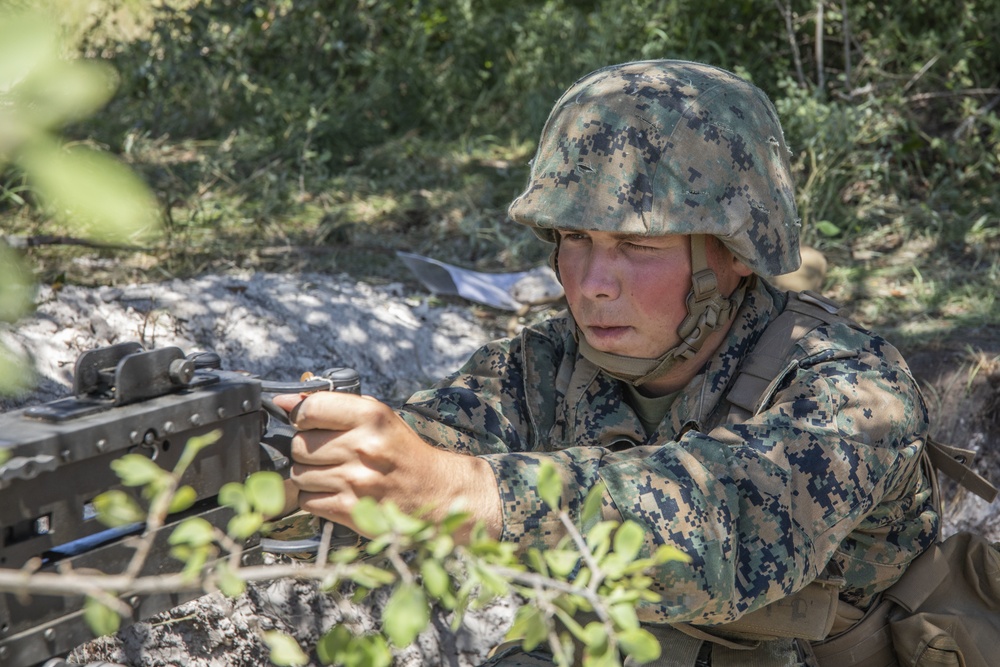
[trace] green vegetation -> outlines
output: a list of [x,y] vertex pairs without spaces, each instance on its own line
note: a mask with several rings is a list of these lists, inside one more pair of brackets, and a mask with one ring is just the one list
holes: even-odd
[[[560,503],[564,484],[553,464],[544,463],[539,479],[539,495],[558,515],[568,534],[554,548],[543,550],[531,546],[522,560],[513,544],[492,540],[480,524],[473,528],[468,544],[456,543],[455,534],[468,520],[468,515],[454,511],[439,524],[403,513],[393,504],[362,498],[351,513],[355,524],[373,539],[330,550],[327,523],[319,553],[309,568],[283,562],[261,567],[240,566],[244,541],[259,531],[268,532],[273,526],[264,520],[279,514],[285,504],[282,478],[268,470],[251,474],[243,484],[229,483],[220,488],[219,502],[235,512],[224,531],[197,515],[181,520],[169,533],[170,554],[184,565],[182,573],[140,577],[143,565],[168,514],[190,508],[198,494],[182,483],[185,472],[200,451],[218,441],[221,431],[190,439],[176,468],[169,472],[140,454],[127,454],[111,464],[124,486],[139,490],[150,506],[145,510],[124,490],[109,491],[94,499],[100,521],[112,527],[145,520],[146,528],[123,575],[90,574],[84,616],[95,635],[115,633],[120,627],[120,616],[132,610],[117,598],[124,591],[217,590],[234,597],[244,593],[247,581],[288,577],[317,581],[345,612],[345,620],[326,631],[313,648],[322,665],[390,665],[392,648],[409,647],[431,622],[432,608],[454,613],[455,628],[466,612],[500,597],[516,595],[527,601],[517,612],[508,634],[530,650],[541,645],[549,648],[560,666],[574,664],[574,652],[581,654],[585,665],[617,667],[627,655],[642,664],[658,658],[661,649],[654,636],[641,627],[636,608],[640,603],[660,601],[649,589],[658,568],[673,562],[691,560],[673,546],[662,545],[650,554],[639,524],[601,520],[603,484],[591,490],[580,515],[587,532],[583,535]],[[276,632],[262,633],[273,664],[290,667],[309,664],[309,657],[292,637]],[[380,614],[380,627],[374,632],[349,612],[350,606],[381,590],[389,593]],[[18,582],[24,586],[59,575],[44,573]]]
[[[792,0],[679,0],[573,1],[362,0],[334,4],[317,0],[165,0],[153,6],[134,2],[93,3],[64,30],[73,52],[117,70],[117,93],[100,114],[60,123],[69,144],[102,148],[126,162],[151,185],[163,213],[165,237],[131,252],[107,247],[32,247],[28,259],[40,280],[105,281],[183,276],[238,267],[343,271],[367,280],[406,279],[391,252],[400,247],[479,269],[520,269],[543,260],[546,249],[505,220],[505,206],[523,185],[536,138],[554,99],[571,81],[599,66],[632,59],[670,57],[712,62],[749,77],[773,96],[795,155],[804,238],[832,260],[826,291],[850,304],[863,321],[915,340],[956,327],[982,327],[1000,321],[993,294],[1000,269],[1000,219],[997,196],[1000,78],[1000,0],[919,3]],[[15,166],[0,174],[0,216],[6,234],[37,237],[79,234],[79,220],[56,217],[35,199],[35,188]],[[80,269],[73,259],[95,254],[116,259],[114,270]]]

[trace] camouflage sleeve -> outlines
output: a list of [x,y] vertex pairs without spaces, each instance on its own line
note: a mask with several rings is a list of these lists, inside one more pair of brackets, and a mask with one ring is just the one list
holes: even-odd
[[494,341],[478,350],[457,372],[439,382],[430,389],[414,394],[399,411],[403,419],[426,440],[437,446],[464,453],[479,455],[522,450],[531,439],[531,425],[524,409],[525,397],[519,338]]

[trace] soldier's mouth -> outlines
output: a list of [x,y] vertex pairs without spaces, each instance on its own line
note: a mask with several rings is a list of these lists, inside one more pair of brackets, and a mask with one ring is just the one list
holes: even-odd
[[590,325],[585,327],[585,331],[591,344],[598,349],[609,346],[619,341],[631,331],[631,327],[625,326],[600,326]]

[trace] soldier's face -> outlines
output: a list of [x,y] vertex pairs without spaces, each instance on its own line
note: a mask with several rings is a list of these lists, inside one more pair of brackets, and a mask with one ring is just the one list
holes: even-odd
[[[686,299],[691,287],[690,246],[689,235],[675,235],[649,237],[598,231],[561,231],[558,255],[559,271],[571,312],[588,342],[597,350],[630,357],[655,358],[679,344],[678,327],[686,315]],[[709,266],[715,270],[722,294],[730,294],[739,281],[743,266],[722,246],[712,241],[706,244]]]

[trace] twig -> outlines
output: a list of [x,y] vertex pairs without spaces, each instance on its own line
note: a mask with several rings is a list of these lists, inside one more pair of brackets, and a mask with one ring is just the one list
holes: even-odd
[[411,570],[399,552],[398,544],[392,543],[386,550],[386,555],[389,560],[397,571],[404,583],[409,584],[414,584],[416,580]]
[[940,54],[936,54],[922,66],[920,70],[906,83],[901,92],[906,93],[940,58]]
[[824,47],[824,20],[825,16],[823,0],[816,0],[815,41],[815,52],[817,76],[816,96],[825,97]]
[[152,252],[155,248],[131,245],[104,243],[76,237],[61,235],[18,236],[10,235],[1,238],[10,248],[21,249],[52,245],[61,245],[78,246],[96,249],[147,252]]
[[978,117],[989,112],[1000,103],[1000,93],[986,104],[964,120],[955,130],[952,136],[953,140],[957,140],[968,131]]
[[604,577],[589,547],[566,513],[562,512],[558,516],[576,545],[585,563],[590,570],[592,574],[591,580],[588,584],[588,589],[596,593]]
[[850,24],[848,16],[848,7],[847,0],[841,0],[842,22],[844,62],[845,79],[844,88],[850,91],[852,84],[852,66],[850,49],[851,45],[851,39]]
[[[0,568],[0,591],[18,594],[56,596],[72,596],[92,594],[95,590],[106,590],[118,593],[147,594],[170,592],[192,592],[205,591],[201,580],[179,573],[139,577],[133,577],[123,574],[116,575],[76,571],[66,573],[46,572],[28,572],[7,568]],[[325,568],[319,570],[298,564],[250,566],[240,568],[238,574],[245,581],[266,581],[285,578],[304,580],[324,580],[333,575],[343,575],[344,568]]]
[[169,512],[169,506],[177,486],[178,478],[171,474],[169,487],[154,498],[150,507],[144,531],[135,547],[135,551],[124,576],[133,580],[138,577],[151,551],[156,535],[163,526],[165,519]]
[[334,525],[333,521],[325,520],[320,522],[322,526],[321,531],[320,541],[314,566],[321,569],[329,560],[329,553]]
[[499,565],[487,565],[494,573],[509,581],[531,587],[542,586],[543,588],[570,594],[579,595],[584,598],[596,608],[600,606],[600,599],[598,595],[567,582],[562,581],[539,574]]
[[906,102],[919,102],[931,99],[954,97],[982,95],[993,95],[1000,94],[1000,88],[993,87],[991,88],[977,88],[961,89],[950,91],[935,91],[920,93],[904,98]]
[[784,18],[787,36],[791,50],[798,80],[801,87],[806,88],[806,82],[804,72],[798,47],[796,40],[791,10],[790,6],[784,4],[779,0],[774,0],[775,5]]

